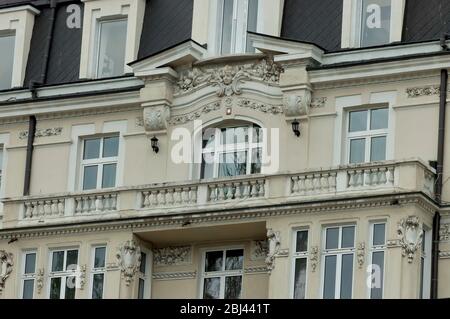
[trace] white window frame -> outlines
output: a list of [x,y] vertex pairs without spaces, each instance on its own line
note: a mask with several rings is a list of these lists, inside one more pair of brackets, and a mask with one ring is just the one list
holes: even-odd
[[[84,183],[84,171],[85,167],[94,166],[98,166],[97,173],[97,184],[96,188],[91,190],[111,189],[117,187],[118,183],[118,176],[119,171],[118,167],[120,146],[121,140],[120,136],[117,132],[117,134],[108,134],[97,136],[87,137],[83,137],[81,141],[81,152],[80,175],[80,189],[84,191],[83,187]],[[116,164],[116,169],[115,186],[108,188],[102,188],[103,166],[104,166],[109,164]],[[92,140],[94,139],[100,139],[100,145],[99,158],[93,159],[83,159],[84,155],[84,145],[86,140]],[[103,158],[103,147],[104,139],[110,137],[118,137],[119,141],[118,150],[118,156]]]
[[[65,299],[65,292],[66,282],[68,277],[77,277],[77,270],[67,270],[66,267],[67,256],[67,252],[73,250],[78,250],[78,264],[80,260],[80,247],[73,247],[71,248],[52,248],[49,252],[49,263],[48,261],[49,269],[48,275],[47,292],[47,298],[50,299],[51,293],[51,279],[56,278],[61,278],[60,299]],[[63,251],[64,253],[63,267],[64,271],[52,272],[53,252]],[[77,296],[77,289],[75,289],[75,300]]]
[[[144,292],[142,300],[143,299],[150,299],[151,297],[151,259],[152,261],[151,251],[147,249],[141,247],[141,253],[143,253],[146,255],[145,272],[146,273],[142,273],[139,268],[138,272],[137,297],[139,297],[139,280],[143,280],[144,284]],[[142,259],[141,262],[142,264]]]
[[[37,264],[37,260],[38,256],[37,251],[36,249],[31,249],[27,250],[23,250],[22,252],[21,265],[21,278],[20,283],[19,298],[23,300],[24,286],[24,282],[27,280],[33,280],[33,294],[32,299],[36,298],[35,297],[36,284]],[[25,273],[26,260],[26,256],[30,254],[35,254],[35,263],[34,267],[35,269],[34,273],[26,274]]]
[[[334,299],[340,299],[340,294],[342,271],[342,256],[344,255],[353,254],[352,289],[352,294],[350,298],[353,299],[355,291],[355,278],[356,262],[355,257],[356,247],[357,227],[356,223],[349,223],[345,224],[330,225],[324,226],[322,232],[322,241],[321,276],[320,294],[321,298],[324,298],[325,278],[325,260],[327,256],[337,256],[336,261],[335,295]],[[354,243],[353,248],[341,248],[326,250],[326,235],[327,229],[332,228],[339,228],[338,247],[341,247],[342,243],[342,229],[346,227],[354,227],[355,231],[354,236]]]
[[[420,266],[419,270],[420,272],[419,276],[420,280],[419,293],[419,299],[430,299],[431,279],[431,265],[432,259],[431,261],[432,239],[432,232],[430,227],[423,225],[423,243],[420,250]],[[423,272],[422,274],[421,267],[423,262]],[[422,290],[420,292],[420,286],[422,286]],[[422,247],[424,243],[425,247]]]
[[[0,38],[5,37],[14,37],[13,59],[13,61],[14,61],[16,53],[16,43],[15,45],[16,39],[16,30],[12,30],[10,31],[0,31]],[[11,76],[11,82],[9,83],[9,87],[1,89],[0,87],[0,90],[6,90],[10,89],[14,87],[14,74],[15,70],[14,69],[14,64],[13,66]]]
[[[261,127],[256,124],[251,124],[243,125],[237,124],[223,127],[218,127],[215,131],[214,144],[214,148],[201,148],[201,157],[200,176],[202,179],[203,156],[206,154],[214,154],[213,178],[218,178],[219,174],[219,168],[221,155],[230,153],[247,152],[246,173],[245,175],[251,175],[251,168],[253,153],[256,149],[261,149],[261,158],[264,153],[264,138],[266,138]],[[226,129],[229,128],[248,128],[248,142],[221,145],[222,129]],[[261,129],[262,142],[253,142],[254,127]],[[203,143],[203,135],[205,130],[202,130],[201,137]],[[262,162],[261,164],[261,171],[262,169]]]
[[[242,246],[231,246],[229,247],[223,247],[203,249],[201,252],[202,255],[200,268],[201,270],[199,296],[200,299],[203,299],[204,287],[204,280],[207,278],[215,278],[220,277],[220,294],[219,299],[223,301],[225,294],[225,277],[241,276],[241,299],[243,299],[244,291],[244,280],[245,258],[245,248]],[[205,272],[206,254],[208,252],[217,252],[222,250],[223,256],[223,264],[222,271],[212,272],[209,273]],[[243,265],[241,270],[225,270],[226,256],[226,252],[231,250],[243,250]]]
[[[387,246],[387,236],[388,226],[386,220],[381,220],[377,221],[370,221],[369,244],[369,266],[373,265],[372,261],[373,259],[373,253],[378,252],[384,252],[383,264],[383,268],[382,289],[382,299],[384,299],[385,293],[385,288],[386,268]],[[385,230],[384,245],[373,245],[374,235],[374,225],[385,224]],[[368,287],[367,293],[368,295],[368,299],[371,299],[371,287]],[[367,275],[371,275],[373,270],[371,266],[369,274]]]
[[[307,299],[308,288],[308,284],[309,260],[309,253],[311,245],[310,246],[311,230],[307,227],[301,227],[293,229],[292,243],[292,247],[291,274],[290,295],[292,299],[295,299],[295,279],[296,263],[297,259],[306,259],[306,273],[305,294],[305,299]],[[307,246],[307,250],[304,252],[297,252],[297,232],[307,231],[308,233]]]
[[[106,244],[98,244],[100,245],[96,245],[92,246],[91,251],[91,259],[90,280],[89,299],[93,299],[94,277],[94,275],[99,274],[103,274],[103,286],[102,295],[101,299],[104,299],[105,294],[106,280],[106,267],[108,255],[108,248]],[[105,264],[103,267],[95,268],[95,253],[97,248],[105,248]]]
[[[382,137],[386,137],[386,156],[385,160],[387,160],[388,154],[388,150],[389,118],[388,119],[388,127],[384,129],[372,130],[370,128],[371,119],[372,111],[380,109],[386,109],[389,117],[389,108],[390,107],[387,106],[383,107],[372,107],[366,108],[348,109],[346,116],[347,120],[346,121],[346,162],[350,164],[350,149],[351,141],[354,140],[365,139],[365,159],[363,163],[371,163],[371,142],[373,138]],[[366,131],[349,132],[350,120],[350,113],[360,111],[367,111],[367,116]]]

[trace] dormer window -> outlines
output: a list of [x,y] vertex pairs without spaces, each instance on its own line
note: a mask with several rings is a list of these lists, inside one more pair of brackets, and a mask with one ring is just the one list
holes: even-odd
[[390,42],[391,24],[391,0],[362,0],[361,17],[361,22],[360,47],[366,47],[386,44]]
[[1,54],[0,65],[0,90],[9,89],[12,87],[12,83],[14,60],[15,38],[15,34],[6,34],[4,35],[0,34],[0,50]]

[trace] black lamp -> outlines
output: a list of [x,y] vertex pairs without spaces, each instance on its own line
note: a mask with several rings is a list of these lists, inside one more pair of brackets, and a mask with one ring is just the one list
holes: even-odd
[[300,135],[299,122],[296,120],[295,119],[292,123],[292,130],[297,137],[300,137]]
[[159,148],[158,143],[159,139],[154,136],[151,140],[151,146],[154,152],[157,153],[159,152]]

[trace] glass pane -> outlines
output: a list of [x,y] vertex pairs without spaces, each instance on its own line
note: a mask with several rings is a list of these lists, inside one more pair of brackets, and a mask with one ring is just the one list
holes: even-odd
[[67,250],[67,255],[66,268],[72,265],[72,267],[76,266],[78,263],[78,250],[69,250],[68,252]]
[[224,54],[231,53],[232,30],[233,20],[233,4],[234,0],[223,0],[222,35],[221,42],[221,53]]
[[106,251],[106,247],[99,247],[95,248],[94,269],[95,268],[101,268],[105,267],[105,261]]
[[295,271],[294,296],[294,299],[305,299],[306,289],[306,275],[307,259],[305,258],[298,258],[297,260],[296,258]]
[[216,277],[217,278],[205,278],[204,281],[204,285],[203,298],[206,299],[219,299],[220,297],[220,278]]
[[349,132],[367,131],[367,110],[363,110],[365,111],[360,111],[350,112],[349,117]]
[[365,139],[354,139],[350,141],[350,163],[361,163],[365,162]]
[[33,299],[34,281],[34,279],[30,279],[32,280],[24,280],[23,287],[23,299]]
[[373,229],[373,246],[385,245],[385,224],[374,224]]
[[380,251],[381,252],[374,252],[372,255],[372,278],[371,295],[371,299],[380,299],[383,297],[383,293],[384,259],[384,252]]
[[252,151],[251,166],[251,174],[257,174],[261,173],[262,161],[262,149],[260,148],[256,149],[253,149]]
[[339,228],[335,227],[337,228],[327,228],[326,231],[326,249],[337,249],[339,244]]
[[219,169],[219,177],[226,177],[242,175],[246,175],[247,159],[247,152],[235,152],[231,153],[221,154],[220,158]]
[[68,277],[66,278],[65,295],[65,299],[75,299],[75,287],[76,277]]
[[50,282],[50,299],[60,299],[61,283],[61,278],[52,278]]
[[203,179],[207,179],[214,178],[214,154],[212,153],[204,153],[206,154],[202,154],[202,158],[201,177]]
[[306,230],[302,231],[298,231],[297,233],[296,244],[296,252],[307,252],[308,248],[308,231]]
[[230,145],[240,143],[244,143],[248,142],[248,127],[238,127],[236,128],[227,128],[222,130],[222,138],[221,143],[224,145]]
[[141,253],[141,257],[140,272],[145,275],[146,273],[146,264],[147,260],[146,253],[142,252]]
[[389,115],[388,112],[388,108],[383,108],[385,109],[377,109],[371,110],[371,130],[384,129],[388,128],[388,119]]
[[420,278],[419,293],[420,299],[423,299],[424,295],[424,290],[423,292],[424,286],[424,272],[425,260],[422,256],[421,258],[420,271]]
[[125,59],[126,34],[127,30],[127,20],[120,20],[118,21],[108,21],[100,23],[100,36],[99,47],[98,64],[97,75],[99,78],[108,77],[119,76],[124,73]]
[[371,140],[371,161],[382,161],[386,159],[386,137],[384,136],[382,137],[373,137]]
[[202,145],[203,149],[214,149],[215,145],[215,138],[216,134],[220,134],[220,130],[215,128],[208,128],[204,130],[203,134]]
[[390,39],[391,0],[363,0],[362,13],[362,22],[361,46],[363,47],[380,45],[389,43]]
[[252,142],[255,143],[262,143],[263,141],[263,130],[259,127],[257,126],[253,126],[252,129],[253,133]]
[[242,276],[234,276],[230,277],[226,277],[225,280],[225,293],[224,298],[227,299],[239,299],[241,296],[241,294]]
[[211,252],[207,252],[206,254],[205,263],[205,272],[220,271],[222,270],[223,260],[223,252],[221,251],[215,251]]
[[92,299],[103,299],[103,294],[104,278],[104,274],[94,274],[93,277],[93,282]]
[[144,299],[145,283],[145,281],[141,278],[139,278],[138,289],[138,299]]
[[325,299],[334,299],[335,297],[336,274],[337,256],[333,255],[335,256],[327,256],[326,255],[325,260],[324,286],[323,297]]
[[115,187],[116,181],[116,164],[105,164],[107,165],[103,165],[102,187],[103,188],[110,188]]
[[352,295],[353,275],[353,254],[345,254],[347,255],[342,255],[342,262],[341,277],[340,298],[343,299],[351,299]]
[[100,139],[88,139],[84,141],[84,152],[83,159],[96,159],[100,157]]
[[25,274],[31,274],[35,273],[36,255],[36,253],[30,253],[25,255]]
[[354,246],[355,227],[353,226],[349,226],[351,227],[343,227],[342,229],[342,233],[341,248],[353,248]]
[[64,251],[54,251],[52,255],[52,272],[63,271],[64,269]]
[[[257,30],[257,22],[258,4],[258,0],[249,0],[249,5],[247,23],[247,30],[252,32],[256,32]],[[253,52],[255,51],[253,47],[252,47],[250,42],[247,38],[246,52]]]
[[12,77],[14,61],[15,41],[15,35],[9,35],[7,36],[0,36],[0,50],[1,54],[0,65],[0,90],[6,89],[10,89],[12,86]]
[[243,251],[242,249],[240,250],[230,250],[226,251],[226,258],[225,269],[228,270],[238,270],[243,268]]
[[84,167],[83,182],[83,190],[87,190],[96,189],[97,187],[97,178],[98,166],[96,165],[94,166],[88,166]]
[[118,156],[119,141],[119,137],[117,136],[113,137],[104,138],[103,145],[103,157],[114,157]]

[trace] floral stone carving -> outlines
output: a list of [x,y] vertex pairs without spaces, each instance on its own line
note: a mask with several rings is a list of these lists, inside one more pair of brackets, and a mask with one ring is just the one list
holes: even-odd
[[167,124],[170,118],[170,108],[166,105],[161,106],[153,106],[145,107],[143,113],[144,114],[143,119],[143,123],[146,131],[159,131],[167,129]]
[[362,268],[364,264],[365,260],[365,243],[361,242],[363,243],[359,243],[357,249],[357,261],[360,269],[361,268]]
[[275,257],[279,251],[280,249],[281,241],[280,236],[280,232],[278,231],[273,231],[272,229],[268,229],[267,233],[268,245],[268,253],[265,261],[267,265],[267,267],[270,271],[274,269],[274,263]]
[[37,293],[40,294],[44,285],[44,276],[45,272],[44,269],[40,269],[37,271],[36,278],[36,283]]
[[121,271],[125,279],[126,285],[129,286],[140,266],[141,260],[141,251],[139,247],[134,240],[128,240],[119,247],[115,257],[118,259],[118,264]]
[[312,272],[315,272],[319,263],[320,258],[319,253],[319,247],[317,246],[313,246],[315,247],[312,247],[310,252],[309,254],[310,264]]
[[407,257],[409,263],[412,263],[415,255],[416,251],[420,249],[422,241],[423,234],[423,230],[422,225],[418,217],[414,216],[410,216],[407,218],[402,220],[398,223],[398,227],[397,232],[400,238],[400,244],[402,248],[402,253],[403,257]]
[[284,102],[284,111],[285,115],[290,117],[307,115],[310,107],[311,101],[311,92],[308,90],[304,90],[302,94],[291,94],[286,96]]
[[255,241],[252,241],[251,258],[251,260],[256,260],[265,259],[267,256],[269,252],[268,241],[266,240],[259,240]]
[[13,255],[12,253],[8,253],[4,250],[0,250],[0,293],[4,291],[6,281],[13,270],[14,263],[13,262]]
[[153,261],[156,266],[165,266],[185,264],[189,263],[191,259],[191,246],[179,246],[177,247],[168,247],[156,249],[153,250]]

